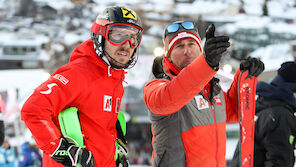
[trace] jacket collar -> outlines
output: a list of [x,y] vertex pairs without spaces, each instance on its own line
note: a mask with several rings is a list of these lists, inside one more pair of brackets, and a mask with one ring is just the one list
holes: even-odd
[[84,42],[75,48],[70,58],[70,62],[82,60],[85,60],[95,65],[99,68],[103,70],[106,75],[110,77],[119,78],[123,77],[122,79],[124,79],[124,74],[127,73],[122,69],[115,69],[111,67],[111,66],[107,64],[96,54],[93,43],[91,39],[88,39],[88,40]]

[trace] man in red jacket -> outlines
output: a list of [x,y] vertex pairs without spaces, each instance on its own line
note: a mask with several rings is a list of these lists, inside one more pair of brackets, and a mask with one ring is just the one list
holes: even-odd
[[206,41],[203,49],[200,38],[196,27],[192,21],[180,21],[167,26],[164,36],[165,56],[155,58],[152,70],[153,75],[151,81],[146,84],[144,88],[144,99],[147,106],[150,111],[149,115],[152,125],[152,131],[153,135],[152,144],[153,145],[152,166],[155,167],[225,167],[226,135],[226,122],[233,122],[238,121],[237,81],[240,70],[249,70],[251,75],[258,76],[264,69],[264,65],[259,59],[251,58],[242,61],[240,68],[236,72],[234,81],[227,93],[222,91],[219,85],[218,79],[214,77],[219,68],[219,64],[222,54],[230,45],[228,36],[214,36],[215,30],[214,25],[210,25],[206,32]]
[[[49,79],[40,85],[29,98],[24,105],[21,112],[21,117],[31,132],[38,146],[43,152],[43,167],[75,166],[80,165],[84,167],[116,167],[114,158],[115,152],[115,143],[117,138],[116,123],[121,101],[124,91],[122,84],[124,80],[125,73],[124,69],[130,68],[134,66],[137,60],[137,56],[136,51],[140,44],[142,35],[142,25],[140,19],[133,10],[123,7],[107,7],[96,19],[91,28],[91,38],[81,44],[73,51],[69,63],[59,68],[51,75]],[[61,111],[72,106],[78,108],[79,118],[84,141],[85,148],[77,147],[63,138],[58,120],[58,116]]]

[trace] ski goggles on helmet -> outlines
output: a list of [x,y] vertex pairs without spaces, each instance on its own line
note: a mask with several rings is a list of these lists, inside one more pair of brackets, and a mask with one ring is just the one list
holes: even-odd
[[112,24],[108,26],[106,36],[105,36],[106,38],[111,44],[116,45],[120,45],[128,41],[130,42],[132,48],[136,48],[139,47],[141,40],[142,34],[142,30],[135,26],[130,25],[126,24],[122,24],[116,23],[118,24]]
[[164,35],[170,34],[168,33],[173,33],[177,32],[180,28],[182,28],[186,30],[194,30],[195,28],[194,23],[190,21],[184,21],[186,22],[175,23],[168,25],[166,29],[166,34]]
[[91,30],[92,30],[92,32],[98,35],[101,35],[105,37],[107,41],[108,41],[113,45],[120,45],[126,42],[127,41],[129,42],[131,47],[134,48],[138,48],[141,42],[142,34],[142,30],[141,28],[130,24],[122,23],[114,23],[112,24],[106,25],[94,24]]

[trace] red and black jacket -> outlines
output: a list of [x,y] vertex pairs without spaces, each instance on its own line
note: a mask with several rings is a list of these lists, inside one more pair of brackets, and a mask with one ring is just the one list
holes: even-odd
[[162,58],[156,58],[154,62],[152,80],[145,85],[144,90],[144,99],[147,106],[150,111],[149,114],[152,125],[152,131],[153,135],[152,144],[154,149],[153,154],[152,167],[159,167],[167,166],[174,167],[194,167],[198,166],[209,167],[217,166],[221,167],[225,167],[226,163],[225,159],[226,145],[226,122],[234,122],[238,121],[238,111],[237,90],[236,86],[239,70],[237,72],[235,79],[227,93],[222,91],[211,100],[209,100],[210,88],[209,83],[216,73],[207,63],[203,55],[195,59],[192,63],[182,70],[175,76]]

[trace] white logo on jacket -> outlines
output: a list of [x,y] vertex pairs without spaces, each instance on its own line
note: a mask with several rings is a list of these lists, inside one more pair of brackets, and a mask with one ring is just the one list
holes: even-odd
[[41,94],[50,94],[52,91],[52,87],[57,86],[59,86],[55,83],[50,83],[52,84],[47,84],[47,86],[49,89],[44,91],[40,91]]
[[216,103],[216,105],[222,105],[222,102],[220,98],[219,94],[215,96],[214,95],[214,99]]
[[106,95],[104,95],[104,97],[103,110],[106,111],[111,112],[112,108],[112,96]]
[[121,102],[121,98],[116,98],[116,107],[115,112],[118,113],[119,113]]
[[69,81],[69,80],[63,76],[59,74],[56,74],[52,77],[58,80],[64,84],[65,86]]
[[207,100],[204,99],[202,95],[198,95],[194,97],[196,98],[195,99],[197,106],[198,110],[200,110],[204,109],[209,108],[209,104]]

